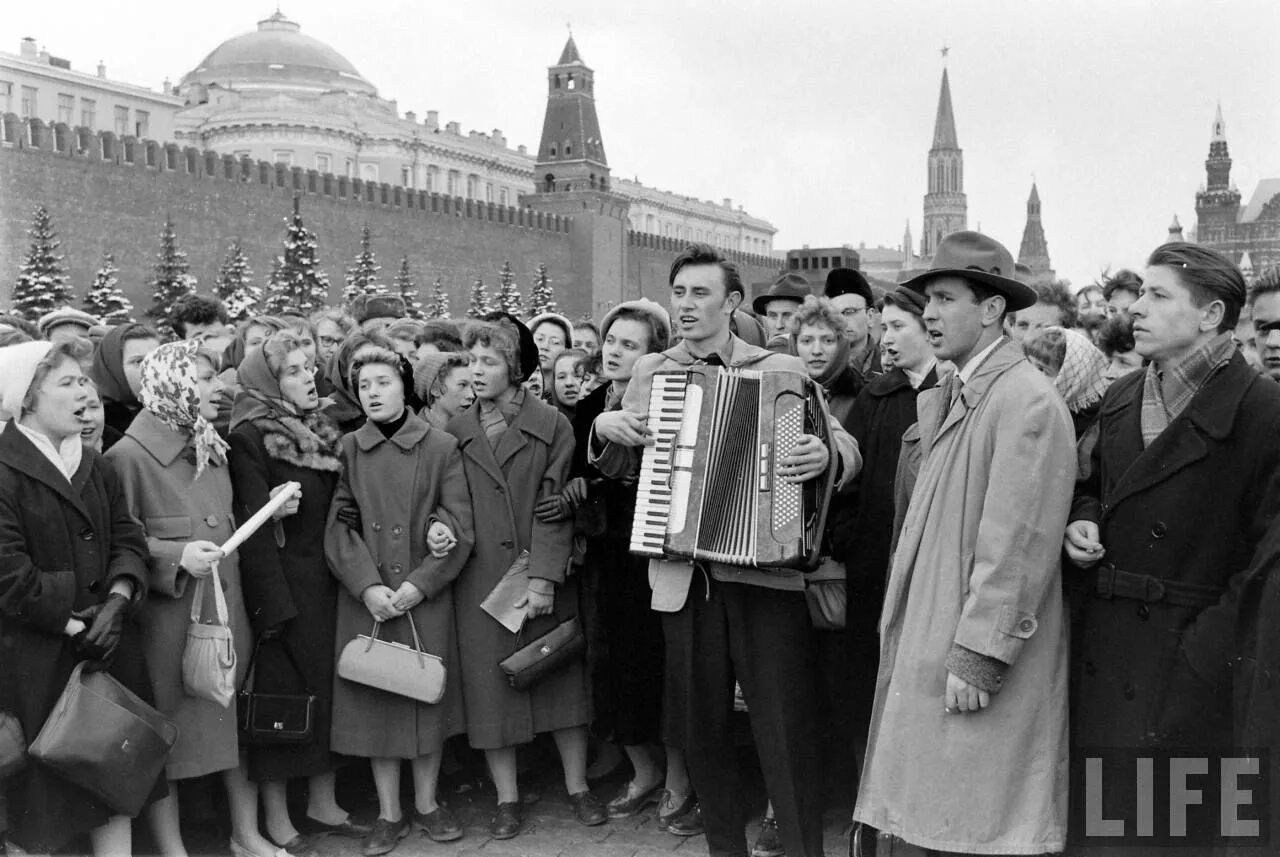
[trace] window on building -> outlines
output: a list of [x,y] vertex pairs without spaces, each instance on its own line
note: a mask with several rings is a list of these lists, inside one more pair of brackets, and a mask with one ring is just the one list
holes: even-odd
[[427,167],[426,184],[426,190],[431,193],[438,193],[440,190],[439,168],[433,164]]
[[452,197],[460,196],[461,173],[456,170],[449,170],[447,178],[447,194]]
[[821,257],[821,267],[826,270],[829,266],[829,257]]
[[144,138],[149,135],[149,111],[137,110],[135,113],[135,137]]
[[345,161],[345,174],[348,179],[354,178],[355,172],[354,163],[354,159],[348,157]]
[[809,269],[809,258],[804,256],[801,260],[801,268],[805,270]]
[[789,261],[789,266],[791,270],[798,270],[800,266],[798,258],[792,257]]
[[508,198],[508,189],[504,187],[499,189],[499,204],[504,207],[509,205]]
[[576,81],[573,75],[569,74],[567,77],[567,89],[572,90],[576,90]]
[[361,178],[367,182],[379,182],[379,167],[375,164],[361,164]]
[[24,118],[31,118],[35,117],[37,108],[37,89],[34,87],[23,86],[21,90],[21,116]]
[[571,143],[567,142],[564,145],[564,155],[567,157],[571,155],[572,151],[572,147]]
[[58,122],[64,123],[70,125],[72,122],[74,107],[74,95],[61,93],[58,96],[58,106],[57,108]]
[[550,147],[549,152],[549,156],[553,158],[557,156],[557,146],[553,143]]
[[0,103],[3,107],[3,112],[12,112],[13,86],[12,82],[0,81]]
[[80,119],[80,124],[92,130],[96,130],[96,102],[91,99],[86,99],[82,98],[80,104],[81,108]]
[[316,168],[319,173],[330,173],[332,170],[332,162],[331,155],[326,153],[316,153]]
[[117,105],[114,109],[114,128],[117,135],[123,137],[129,133],[129,111],[127,107]]
[[293,162],[294,154],[292,150],[273,150],[273,159],[274,163],[292,166]]
[[479,199],[479,177],[473,173],[467,176],[466,189],[466,198],[471,199]]
[[494,186],[492,182],[487,182],[485,188],[485,199],[486,203],[490,203],[494,202]]
[[412,187],[412,168],[409,166],[402,166],[401,171],[401,185],[405,187]]

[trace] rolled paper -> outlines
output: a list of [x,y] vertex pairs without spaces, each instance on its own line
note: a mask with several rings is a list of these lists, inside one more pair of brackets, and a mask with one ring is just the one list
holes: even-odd
[[291,481],[284,484],[284,488],[280,491],[265,504],[247,521],[238,528],[221,547],[224,556],[228,555],[234,551],[261,527],[270,520],[273,514],[282,507],[293,497],[300,492],[301,487],[300,483]]

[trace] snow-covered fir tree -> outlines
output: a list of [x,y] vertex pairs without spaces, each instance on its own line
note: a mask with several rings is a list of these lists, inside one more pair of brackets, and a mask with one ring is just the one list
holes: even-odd
[[133,305],[120,289],[118,281],[118,270],[115,265],[113,255],[109,252],[104,252],[101,264],[87,293],[83,305],[84,310],[108,325],[115,325],[133,321]]
[[45,206],[37,206],[33,215],[33,223],[28,233],[31,239],[31,244],[26,258],[22,264],[11,298],[13,312],[33,322],[46,313],[70,303],[72,298],[67,279],[62,256],[57,253],[60,243],[53,228],[51,218]]
[[395,281],[396,293],[404,300],[406,313],[409,318],[416,319],[424,319],[424,313],[417,286],[413,277],[409,258],[406,254],[402,259]]
[[220,267],[215,285],[215,293],[222,301],[232,321],[238,322],[248,317],[256,311],[262,299],[262,289],[254,284],[247,257],[238,239],[231,241],[224,261]]
[[283,256],[278,258],[277,266],[273,272],[265,307],[266,312],[273,314],[289,312],[307,315],[327,305],[329,286],[327,275],[319,268],[316,250],[317,242],[314,233],[306,227],[300,215],[298,201],[295,197],[293,214],[286,219],[287,226]]
[[378,281],[378,274],[381,268],[377,263],[371,244],[371,231],[367,225],[362,228],[360,245],[360,249],[346,274],[342,300],[348,304],[360,295],[378,295],[387,293],[386,287]]
[[522,312],[521,295],[510,266],[510,262],[504,262],[500,275],[499,289],[494,301],[496,309],[509,313],[518,318]]
[[450,318],[449,296],[443,285],[442,278],[438,275],[433,284],[430,304],[427,313],[429,318]]
[[552,281],[548,274],[545,263],[539,265],[536,271],[534,282],[530,293],[528,315],[531,318],[544,313],[558,311],[557,305],[554,299],[551,286]]
[[471,318],[480,318],[487,314],[491,311],[490,302],[482,278],[477,278],[472,288],[467,312],[467,316]]
[[167,216],[161,235],[161,244],[151,284],[153,296],[152,306],[147,310],[147,316],[165,331],[169,329],[168,320],[172,306],[178,299],[195,292],[197,279],[189,273],[189,263],[185,253],[179,248],[172,221]]

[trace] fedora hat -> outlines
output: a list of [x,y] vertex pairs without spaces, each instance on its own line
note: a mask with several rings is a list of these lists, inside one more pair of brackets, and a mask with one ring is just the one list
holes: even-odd
[[769,302],[776,300],[786,300],[802,303],[812,292],[806,280],[797,274],[785,273],[774,281],[767,292],[756,297],[752,304],[753,311],[758,315],[764,315]]
[[930,268],[904,283],[906,287],[922,293],[929,282],[941,276],[953,276],[984,285],[1006,299],[1006,311],[1013,312],[1034,305],[1037,299],[1035,291],[1025,284],[1015,280],[1015,262],[1009,251],[1002,244],[987,236],[971,230],[951,233],[941,241],[933,257]]

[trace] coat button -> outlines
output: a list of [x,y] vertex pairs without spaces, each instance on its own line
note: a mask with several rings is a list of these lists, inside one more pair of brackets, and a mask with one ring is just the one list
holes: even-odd
[[1034,628],[1034,624],[1032,620],[1028,619],[1023,619],[1020,624],[1020,629],[1025,633],[1030,633]]
[[218,519],[216,515],[210,514],[204,520],[208,527],[213,528],[218,525]]
[[402,573],[402,568],[401,564],[397,563],[391,566],[390,569],[392,573],[397,575]]
[[400,536],[403,531],[401,526],[397,525],[392,528],[392,534],[396,536]]
[[374,532],[380,532],[382,528],[380,523],[375,522],[370,526]]
[[79,535],[82,540],[89,541],[93,540],[95,536],[94,531],[90,528],[85,528],[80,531]]
[[1158,521],[1153,524],[1151,531],[1151,535],[1157,539],[1163,539],[1167,534],[1167,528],[1164,522]]
[[504,540],[500,543],[503,548],[512,548],[513,544],[512,540]]
[[1132,684],[1126,683],[1123,689],[1123,695],[1126,700],[1131,701],[1135,698],[1136,692]]

